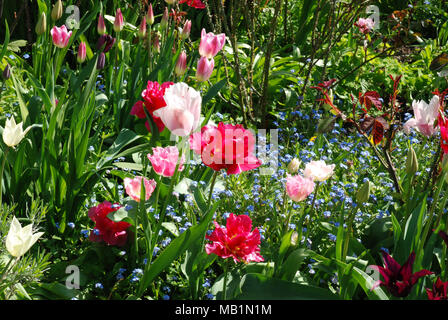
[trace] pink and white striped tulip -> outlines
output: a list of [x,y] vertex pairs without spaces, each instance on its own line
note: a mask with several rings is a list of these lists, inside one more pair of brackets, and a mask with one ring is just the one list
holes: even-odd
[[[150,161],[155,172],[159,175],[166,177],[170,177],[174,175],[176,166],[179,159],[179,149],[175,146],[169,146],[164,148],[158,147],[152,148],[153,154],[148,154],[147,156]],[[182,155],[179,165],[178,171],[182,171],[184,168],[185,157],[186,156]]]
[[124,178],[124,184],[126,192],[131,198],[138,202],[140,202],[141,191],[141,187],[142,179],[144,180],[145,192],[145,200],[148,200],[155,189],[157,184],[153,179],[149,180],[141,176],[137,176],[133,179],[129,178]]
[[203,56],[199,59],[197,68],[196,75],[197,80],[201,82],[206,81],[209,79],[213,71],[214,67],[214,59],[209,60],[209,59]]
[[124,25],[124,21],[122,13],[120,8],[119,7],[116,11],[116,12],[113,29],[114,29],[115,32],[119,32],[123,29]]
[[50,34],[51,34],[54,45],[60,48],[64,48],[67,46],[72,33],[72,31],[68,31],[65,25],[63,25],[60,27],[55,26],[51,29]]
[[206,57],[211,60],[223,47],[226,41],[226,37],[224,33],[217,35],[211,32],[207,33],[205,29],[202,29],[201,35],[201,39],[199,47],[199,53],[202,57]]

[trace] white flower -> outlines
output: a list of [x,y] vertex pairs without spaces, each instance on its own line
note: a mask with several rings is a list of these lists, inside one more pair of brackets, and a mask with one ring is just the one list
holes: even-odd
[[406,134],[409,134],[411,127],[415,127],[417,131],[429,138],[431,136],[438,130],[438,126],[434,127],[434,124],[438,117],[439,109],[439,97],[435,95],[431,100],[429,105],[424,101],[413,101],[412,105],[414,113],[414,118],[410,119],[404,124],[403,129]]
[[178,136],[188,136],[198,127],[200,120],[201,107],[202,99],[199,92],[182,82],[170,86],[170,87],[165,90],[164,99],[166,103],[166,106],[157,110],[153,113],[155,117],[160,117],[165,126],[174,134]]
[[334,172],[335,165],[334,164],[330,165],[326,165],[324,161],[320,160],[318,161],[312,161],[307,164],[304,171],[304,176],[308,178],[310,178],[314,181],[319,181],[321,182],[326,180],[332,176]]
[[13,147],[19,144],[26,134],[31,128],[32,127],[28,127],[24,132],[22,127],[23,123],[23,122],[16,124],[14,117],[12,116],[11,118],[6,120],[5,129],[4,127],[3,134],[3,140],[6,145],[10,147]]
[[13,217],[8,234],[6,238],[6,247],[8,251],[12,256],[16,257],[20,257],[28,251],[31,247],[43,234],[43,232],[40,232],[33,234],[32,227],[32,223],[23,228],[17,219]]

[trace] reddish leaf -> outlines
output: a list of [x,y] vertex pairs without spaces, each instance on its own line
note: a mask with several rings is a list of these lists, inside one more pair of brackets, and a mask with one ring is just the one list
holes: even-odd
[[368,91],[362,96],[360,96],[360,101],[361,105],[365,105],[367,109],[369,111],[373,104],[378,110],[381,110],[382,104],[380,100],[381,97],[380,96],[376,91]]
[[375,145],[379,144],[382,140],[384,136],[384,128],[380,121],[377,121],[375,118],[372,131],[373,141]]

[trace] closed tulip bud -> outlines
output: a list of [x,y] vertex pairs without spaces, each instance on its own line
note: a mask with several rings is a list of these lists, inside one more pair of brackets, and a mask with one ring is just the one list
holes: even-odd
[[197,80],[201,82],[206,81],[209,79],[213,71],[214,67],[214,60],[213,58],[210,60],[205,57],[201,57],[198,62],[197,70],[196,75]]
[[122,13],[120,8],[119,7],[116,11],[116,12],[113,29],[114,29],[115,32],[119,32],[123,29],[124,25],[124,21]]
[[138,35],[140,38],[144,38],[146,34],[146,17],[144,16],[142,20],[139,28]]
[[104,52],[101,52],[99,56],[97,62],[97,66],[95,67],[99,70],[103,69],[105,65],[105,56]]
[[181,76],[185,73],[187,61],[186,62],[187,57],[185,51],[182,51],[180,54],[175,67],[175,73],[177,76]]
[[102,50],[105,53],[107,53],[112,47],[116,41],[116,39],[109,35],[105,34],[99,37],[97,44],[97,48],[98,50]]
[[410,146],[407,153],[406,168],[406,173],[412,176],[413,175],[418,171],[418,162],[416,154],[412,146]]
[[101,16],[103,15],[99,15],[97,27],[98,34],[103,35],[106,33],[106,28],[104,20],[105,19]]
[[370,181],[366,181],[361,187],[356,194],[356,200],[359,205],[368,201],[370,196],[371,190],[373,186],[373,185]]
[[54,6],[51,12],[51,17],[53,21],[55,21],[59,20],[62,16],[63,12],[63,8],[62,1],[60,0],[58,0]]
[[184,40],[188,38],[190,34],[191,28],[191,21],[189,20],[187,20],[181,32],[181,38]]
[[27,132],[32,128],[30,127],[26,128],[28,129],[23,130],[23,122],[22,122],[18,124],[17,125],[13,116],[12,117],[6,120],[5,127],[3,130],[3,140],[6,145],[10,147],[14,147],[20,143],[25,136]]
[[81,42],[78,49],[77,58],[78,63],[83,63],[85,61],[86,57],[86,44],[83,42]]
[[160,36],[157,32],[157,34],[155,34],[153,41],[153,46],[157,52],[160,52],[160,42],[159,40]]
[[300,167],[301,161],[296,158],[294,158],[288,165],[288,169],[289,173],[293,174],[297,172],[299,172],[298,171]]
[[13,217],[8,234],[7,235],[5,244],[8,251],[14,257],[18,258],[25,254],[43,234],[42,232],[33,233],[33,228],[32,224],[22,227],[19,221],[14,217]]
[[11,73],[9,64],[8,63],[3,71],[2,76],[4,80],[8,80],[10,77]]
[[161,28],[166,28],[168,25],[169,16],[168,9],[169,8],[165,7],[165,10],[160,24]]
[[36,34],[39,36],[45,33],[46,31],[46,16],[45,12],[42,12],[36,25],[35,30]]
[[146,16],[148,24],[151,25],[154,23],[154,15],[153,11],[152,4],[149,4],[148,12],[147,12]]

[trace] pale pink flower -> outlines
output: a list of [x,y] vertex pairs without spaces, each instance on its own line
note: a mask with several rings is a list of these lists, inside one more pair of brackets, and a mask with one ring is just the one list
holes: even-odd
[[410,134],[410,128],[414,127],[417,131],[427,137],[431,137],[438,129],[438,126],[434,127],[434,124],[438,117],[439,111],[439,97],[435,94],[432,99],[428,105],[425,101],[413,101],[412,105],[414,113],[414,118],[410,119],[404,124],[403,129],[406,134]]
[[[179,149],[175,146],[169,146],[164,148],[158,147],[152,148],[153,154],[148,154],[147,156],[149,160],[150,160],[154,170],[156,173],[165,177],[170,177],[174,175],[177,163],[179,159]],[[185,157],[186,156],[182,155],[179,166],[178,171],[182,171],[184,167],[183,165],[185,161]]]
[[202,29],[201,35],[201,39],[199,47],[199,54],[203,57],[207,57],[205,58],[211,59],[222,49],[226,41],[226,37],[224,33],[217,35],[211,32],[207,33],[205,29]]
[[137,176],[133,179],[129,178],[124,178],[124,184],[126,192],[131,198],[138,202],[140,202],[141,189],[141,182],[143,178],[144,180],[145,192],[145,200],[148,200],[155,189],[156,187],[156,183],[153,179],[149,180],[141,176]]
[[297,202],[305,200],[314,190],[315,184],[311,178],[305,178],[300,175],[291,176],[288,173],[287,178],[286,187],[286,191],[288,195],[292,200]]
[[191,20],[186,20],[185,24],[181,32],[181,38],[185,40],[186,39],[189,37],[191,31],[191,27],[192,25]]
[[60,27],[54,26],[50,31],[54,45],[60,48],[64,48],[67,46],[72,33],[72,31],[68,31],[65,25],[63,25]]
[[330,165],[326,165],[324,161],[320,160],[318,161],[312,161],[307,164],[304,171],[304,175],[306,178],[310,178],[314,181],[318,181],[321,182],[326,180],[332,176],[334,172],[335,165],[334,164]]
[[197,70],[196,72],[196,76],[197,80],[201,82],[206,81],[209,79],[213,71],[214,67],[214,59],[209,60],[209,59],[205,57],[201,57],[198,62]]
[[182,51],[179,56],[175,66],[175,74],[178,76],[182,76],[186,71],[187,63],[187,59],[186,52],[184,51]]
[[172,85],[165,90],[164,99],[166,103],[166,106],[155,111],[154,110],[154,115],[160,118],[165,126],[174,134],[178,136],[188,136],[198,127],[200,119],[201,107],[202,99],[198,91],[188,86],[186,83],[181,82]]
[[373,30],[374,26],[374,21],[370,18],[359,18],[358,22],[355,23],[355,26],[357,26],[361,32],[365,34],[370,32]]
[[124,21],[122,13],[120,8],[119,7],[116,11],[116,12],[113,29],[114,29],[115,32],[119,32],[123,29],[124,25]]

